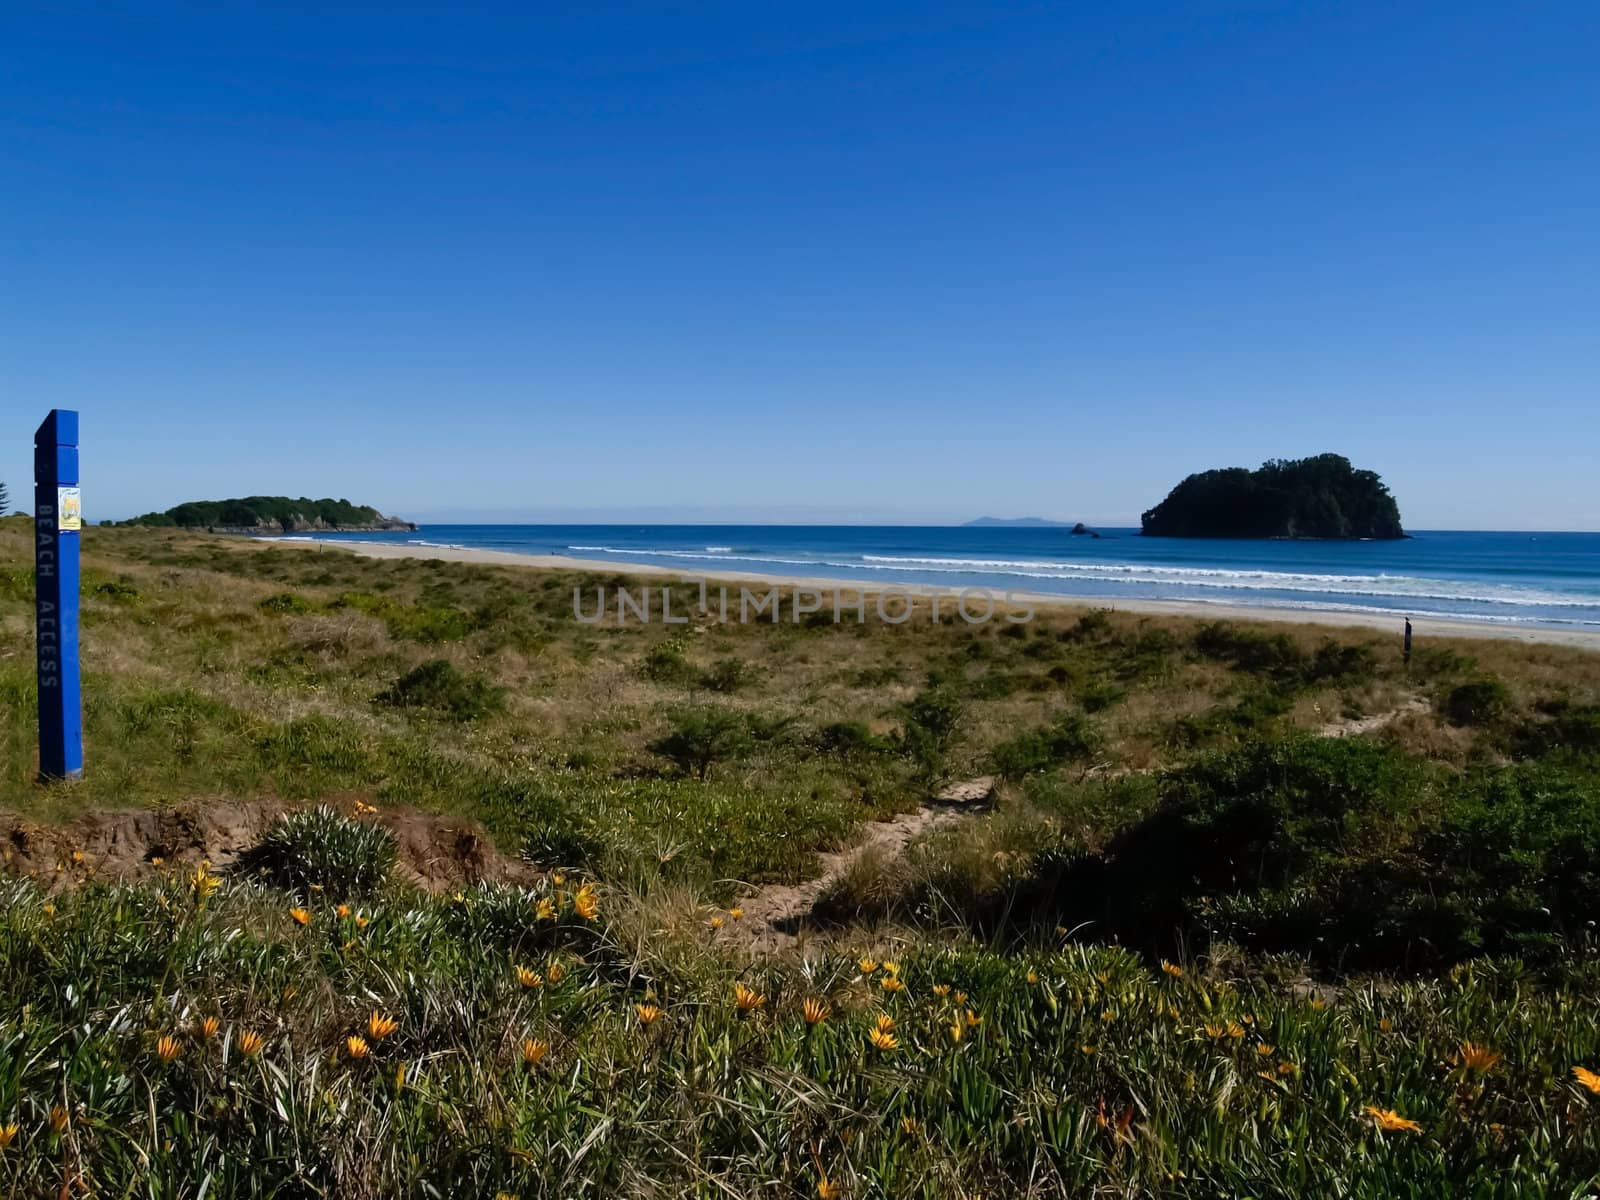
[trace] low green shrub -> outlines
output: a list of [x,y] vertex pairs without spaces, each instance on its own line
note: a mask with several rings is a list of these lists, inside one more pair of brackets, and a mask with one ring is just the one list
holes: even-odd
[[377,825],[356,820],[325,806],[280,816],[258,846],[241,856],[240,869],[256,872],[274,885],[302,894],[315,890],[333,899],[369,897],[381,888],[388,878],[396,860],[396,846],[391,833]]
[[753,742],[748,724],[742,715],[723,708],[704,706],[677,710],[669,715],[670,731],[649,744],[650,750],[672,762],[679,770],[703,781],[708,778],[713,767],[718,763],[744,757],[750,752]]
[[504,691],[481,676],[462,672],[447,660],[434,659],[423,663],[398,678],[391,686],[376,697],[378,702],[396,707],[426,709],[459,721],[470,721],[492,714],[504,707]]
[[1481,725],[1497,720],[1509,710],[1511,703],[1509,691],[1502,682],[1492,677],[1485,676],[1456,686],[1445,695],[1440,709],[1451,723],[1461,726]]
[[1066,712],[1047,728],[1026,732],[996,745],[992,752],[992,759],[997,771],[1006,778],[1019,779],[1031,773],[1049,770],[1069,762],[1081,760],[1093,754],[1100,744],[1100,739],[1091,722],[1080,712]]

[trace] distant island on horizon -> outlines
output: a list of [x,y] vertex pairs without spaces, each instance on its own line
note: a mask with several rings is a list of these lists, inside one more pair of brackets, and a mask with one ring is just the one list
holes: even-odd
[[989,516],[983,516],[963,523],[962,527],[1046,528],[1074,528],[1072,523],[1036,517],[1000,518]]
[[126,526],[172,527],[247,534],[322,532],[415,531],[416,523],[382,514],[378,509],[340,499],[291,498],[284,496],[252,496],[222,500],[194,501],[111,524]]
[[1192,474],[1179,483],[1162,502],[1141,515],[1141,534],[1155,537],[1335,540],[1392,540],[1406,538],[1396,500],[1376,472],[1355,468],[1345,456],[1329,453],[1297,460],[1269,460],[1258,469],[1226,468]]

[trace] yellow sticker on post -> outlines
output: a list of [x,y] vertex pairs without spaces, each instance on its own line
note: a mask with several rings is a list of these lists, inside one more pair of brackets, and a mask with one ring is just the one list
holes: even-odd
[[58,487],[57,496],[57,531],[79,531],[82,527],[81,489],[77,487]]

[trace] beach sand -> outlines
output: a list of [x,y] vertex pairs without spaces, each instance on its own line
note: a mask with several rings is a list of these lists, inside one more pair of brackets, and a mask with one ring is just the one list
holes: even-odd
[[[528,554],[472,548],[367,542],[275,539],[272,544],[318,551],[345,551],[381,559],[416,558],[539,569],[552,569],[602,572],[609,576],[659,577],[774,586],[816,588],[874,595],[885,587],[858,580],[777,575],[723,570],[694,573],[674,568],[552,555]],[[1331,609],[1286,609],[1172,600],[1131,600],[1017,591],[1011,595],[1040,607],[1101,608],[1152,615],[1378,629],[1400,635],[1405,613],[1387,614],[1351,612]],[[1600,631],[1527,627],[1427,618],[1412,618],[1415,638],[1461,638],[1564,645],[1600,652]],[[958,596],[963,588],[913,584],[906,589],[918,595]]]

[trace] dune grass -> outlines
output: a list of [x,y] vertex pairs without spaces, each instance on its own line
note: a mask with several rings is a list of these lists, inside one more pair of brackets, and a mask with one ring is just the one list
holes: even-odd
[[[1586,1195],[1600,1170],[1599,1069],[1600,964],[1591,944],[1600,890],[1600,657],[1549,645],[1428,642],[1405,667],[1397,643],[1369,631],[1211,623],[1052,607],[1027,626],[944,623],[661,626],[575,620],[572,591],[627,578],[350,555],[160,530],[85,530],[83,609],[88,775],[74,785],[35,782],[29,543],[24,519],[0,520],[0,834],[94,810],[261,800],[301,809],[229,869],[151,862],[120,884],[74,853],[38,878],[0,882],[0,1191],[7,1195],[411,1196]],[[997,774],[998,803],[891,856],[863,858],[822,896],[819,930],[798,954],[753,957],[739,931],[746,887],[812,876],[818,851],[851,845],[867,822],[915,807],[945,780]],[[389,806],[469,817],[539,869],[529,888],[491,883],[433,897],[396,882],[372,812]],[[1319,730],[1395,712],[1364,738],[1333,742]]]

